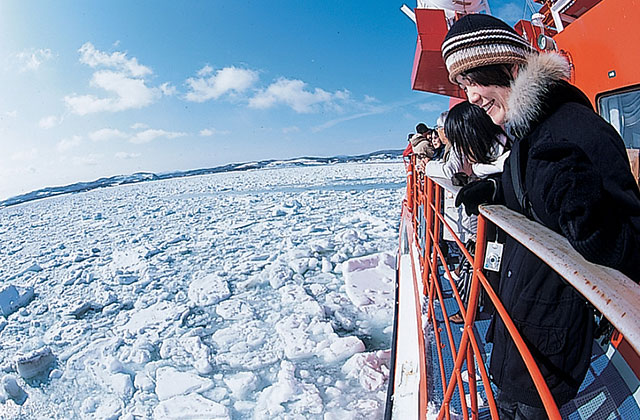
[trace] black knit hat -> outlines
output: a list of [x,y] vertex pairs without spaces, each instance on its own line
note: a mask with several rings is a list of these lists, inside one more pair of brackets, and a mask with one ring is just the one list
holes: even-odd
[[525,64],[528,54],[533,51],[528,42],[524,39],[509,25],[497,18],[484,14],[470,14],[464,16],[455,22],[449,30],[442,45],[442,54],[452,83],[456,83],[456,78],[460,73],[477,67],[496,64]]
[[419,134],[423,134],[429,131],[429,128],[423,123],[418,123],[416,127],[416,132]]

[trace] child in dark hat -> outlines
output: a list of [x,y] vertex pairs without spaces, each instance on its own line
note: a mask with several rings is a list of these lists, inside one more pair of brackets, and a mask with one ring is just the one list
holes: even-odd
[[419,123],[416,127],[416,133],[423,135],[429,131],[429,129],[427,125],[423,123]]

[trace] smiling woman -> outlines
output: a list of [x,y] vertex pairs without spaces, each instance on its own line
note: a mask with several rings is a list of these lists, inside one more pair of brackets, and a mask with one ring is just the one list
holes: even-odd
[[[467,15],[455,21],[441,46],[450,78],[465,89],[469,101],[482,107],[496,124],[503,124],[514,140],[513,148],[500,177],[470,183],[459,191],[455,204],[464,203],[467,211],[477,214],[479,203],[502,204],[562,235],[588,261],[617,269],[636,282],[640,281],[640,274],[636,261],[640,260],[640,193],[632,176],[622,140],[614,128],[596,114],[585,94],[570,83],[570,65],[565,56],[555,52],[532,52],[523,38],[504,22],[489,15]],[[535,355],[536,362],[546,366],[542,373],[557,404],[561,405],[575,397],[589,367],[594,329],[593,315],[583,298],[559,275],[519,242],[507,238],[504,248],[499,295]],[[513,418],[516,412],[528,413],[531,418],[545,418],[545,410],[514,344],[508,336],[506,323],[495,317],[487,336],[493,344],[490,367],[493,382],[497,387],[496,405],[501,418]]]
[[[482,78],[477,76],[478,73],[470,71],[457,76],[456,80],[467,96],[468,101],[483,108],[496,125],[504,126],[506,119],[507,102],[510,94],[511,88],[497,85],[484,85],[477,81]],[[485,74],[495,71],[494,69],[483,69]]]

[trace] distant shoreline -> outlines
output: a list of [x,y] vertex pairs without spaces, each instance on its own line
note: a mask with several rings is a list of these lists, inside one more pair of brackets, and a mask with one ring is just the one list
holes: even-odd
[[60,186],[43,188],[27,193],[11,197],[0,202],[0,209],[28,202],[66,194],[85,192],[100,188],[166,179],[204,175],[224,172],[243,171],[254,169],[281,167],[306,166],[352,162],[387,160],[401,158],[403,149],[397,150],[383,150],[361,155],[325,157],[300,157],[282,160],[275,159],[228,164],[216,167],[164,173],[139,172],[129,175],[118,175],[100,178],[93,181],[81,182]]

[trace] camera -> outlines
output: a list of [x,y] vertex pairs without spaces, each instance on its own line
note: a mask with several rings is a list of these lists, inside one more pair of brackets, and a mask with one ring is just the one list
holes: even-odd
[[500,269],[503,245],[499,243],[495,242],[488,242],[487,246],[484,263],[484,268],[487,270],[498,272]]

